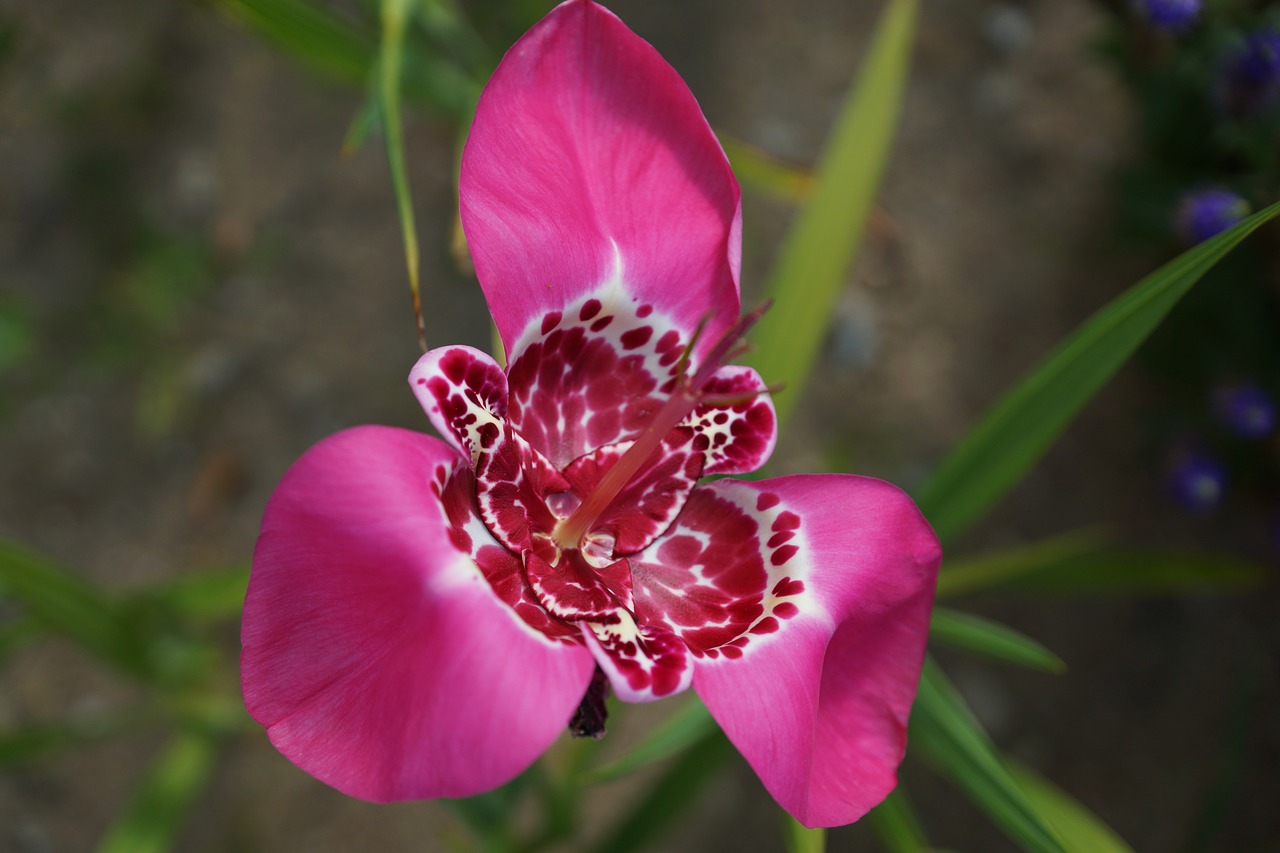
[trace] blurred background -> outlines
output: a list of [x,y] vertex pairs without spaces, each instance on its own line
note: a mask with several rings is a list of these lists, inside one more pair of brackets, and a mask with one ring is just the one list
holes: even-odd
[[[264,32],[256,2],[12,0],[0,5],[0,532],[116,596],[249,560],[264,502],[287,466],[318,438],[368,422],[429,429],[404,380],[418,353],[387,155],[368,118],[365,67],[377,36],[377,11],[356,1],[303,3],[356,37],[323,56]],[[1221,107],[1226,133],[1262,127],[1253,158],[1180,148],[1204,122],[1176,94],[1180,84],[1210,85],[1242,40],[1159,30],[1125,6],[1075,1],[953,0],[923,5],[897,141],[857,265],[843,293],[822,356],[771,468],[773,473],[842,470],[883,477],[912,490],[997,398],[1086,317],[1188,242],[1180,193],[1225,185],[1254,209],[1275,198],[1275,138],[1264,105]],[[1131,550],[1216,555],[1148,583],[977,591],[961,604],[1034,636],[1067,662],[1056,676],[938,650],[954,680],[1000,747],[1074,794],[1138,850],[1280,850],[1280,714],[1276,566],[1280,535],[1275,234],[1264,230],[1181,306],[1136,362],[1109,384],[1024,484],[951,548],[952,555],[1009,548],[1084,529]],[[678,68],[719,133],[802,170],[814,164],[861,60],[881,4],[811,0],[619,0],[609,6]],[[343,797],[297,770],[254,732],[222,742],[174,844],[181,850],[449,849],[468,837],[452,813],[437,802],[376,806]],[[406,82],[405,148],[421,249],[426,341],[489,346],[488,314],[455,240],[458,115],[503,48],[551,6],[548,2],[461,2],[473,38],[444,38],[446,66]],[[0,849],[36,853],[93,849],[167,745],[165,721],[132,717],[109,739],[90,728],[44,742],[0,740]],[[69,642],[28,636],[21,608],[0,593],[0,731],[21,732],[59,719],[109,720],[146,701],[150,688],[117,676]],[[745,763],[734,757],[662,838],[662,849],[780,850],[778,813]],[[970,805],[925,767],[908,764],[904,775],[934,844],[957,851],[1015,849]],[[744,187],[744,304],[759,291],[796,204],[750,182]],[[594,788],[585,813],[588,836],[621,811],[649,776]],[[200,666],[221,693],[235,697],[235,618],[210,625],[225,654]],[[620,752],[665,712],[660,705],[621,712],[601,750]],[[1218,4],[1236,16],[1219,29],[1266,26],[1266,4]],[[870,830],[860,825],[832,833],[829,849],[878,849]],[[1197,44],[1199,67],[1169,70],[1182,44]],[[320,26],[300,12],[299,33]]]

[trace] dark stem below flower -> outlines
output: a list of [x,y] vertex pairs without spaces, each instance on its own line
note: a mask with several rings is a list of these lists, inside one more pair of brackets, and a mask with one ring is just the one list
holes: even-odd
[[609,681],[599,666],[596,666],[590,683],[578,708],[569,722],[568,729],[572,736],[580,738],[602,739],[606,733],[605,725],[607,718],[606,700],[609,690]]

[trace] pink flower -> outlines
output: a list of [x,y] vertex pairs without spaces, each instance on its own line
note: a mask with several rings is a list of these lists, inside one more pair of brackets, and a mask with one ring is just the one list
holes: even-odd
[[774,447],[776,418],[767,390],[754,370],[726,365],[754,314],[739,320],[740,201],[730,166],[690,92],[672,68],[610,13],[586,0],[568,0],[510,49],[481,98],[461,166],[461,215],[480,281],[511,361],[505,373],[488,355],[462,345],[429,351],[409,374],[412,387],[444,441],[404,430],[370,426],[346,430],[312,447],[286,474],[266,509],[244,612],[242,678],[247,707],[282,753],[315,777],[353,796],[380,801],[472,795],[519,775],[570,725],[580,734],[600,734],[605,680],[623,701],[649,701],[693,688],[784,809],[806,824],[828,826],[854,821],[889,793],[905,748],[906,724],[922,662],[940,549],[931,529],[902,491],[878,480],[838,474],[698,484],[703,475],[746,473],[764,464]]

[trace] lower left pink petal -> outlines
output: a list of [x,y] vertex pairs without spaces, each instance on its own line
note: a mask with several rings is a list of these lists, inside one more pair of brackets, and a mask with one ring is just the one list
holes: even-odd
[[463,547],[441,503],[440,492],[452,471],[466,460],[440,441],[405,430],[363,426],[340,433],[313,447],[285,476],[268,505],[258,543],[243,618],[242,684],[247,708],[282,753],[304,770],[347,794],[376,801],[467,796],[496,787],[524,770],[563,730],[585,692],[595,665],[587,649],[551,641],[534,631],[498,599]]

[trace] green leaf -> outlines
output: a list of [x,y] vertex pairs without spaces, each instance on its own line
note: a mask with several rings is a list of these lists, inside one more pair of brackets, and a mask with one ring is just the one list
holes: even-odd
[[849,93],[817,167],[812,196],[785,239],[766,292],[776,303],[751,336],[758,349],[747,359],[769,383],[785,382],[789,393],[775,397],[779,420],[785,422],[799,399],[821,345],[846,274],[855,257],[888,156],[907,77],[917,9],[917,0],[888,0],[855,85]]
[[205,624],[238,617],[241,612],[247,588],[250,569],[248,564],[239,565],[193,573],[148,587],[133,594],[126,604],[129,610],[158,610],[164,612],[172,621],[185,625]]
[[110,738],[120,734],[143,729],[155,722],[159,717],[149,709],[143,708],[124,713],[116,712],[78,715],[55,723],[34,725],[0,733],[0,768],[34,761],[54,752]]
[[996,405],[941,466],[919,497],[919,505],[944,543],[955,538],[1020,481],[1072,419],[1158,325],[1171,308],[1222,257],[1259,226],[1280,213],[1279,202],[1246,219],[1230,229],[1192,249],[1152,273],[1095,314],[1053,352],[1032,374]]
[[1133,853],[1132,848],[1113,830],[1077,801],[1030,768],[1008,761],[1008,768],[1022,789],[1055,829],[1065,849],[1071,853]]
[[217,0],[219,6],[232,17],[298,59],[321,71],[351,82],[362,82],[375,54],[371,36],[321,8],[301,0]]
[[1071,594],[1114,595],[1209,593],[1213,592],[1232,593],[1256,587],[1269,576],[1265,566],[1230,555],[1151,551],[1132,548],[1108,547],[1100,531],[1086,528],[1046,539],[1036,543],[980,555],[950,559],[938,574],[937,599],[942,599],[993,588],[1060,595]]
[[901,784],[879,805],[870,811],[866,818],[889,853],[924,853],[928,848],[927,840],[919,820]]
[[1266,566],[1230,555],[1171,552],[1148,552],[1135,549],[1106,549],[1094,553],[1071,556],[1009,581],[1008,588],[1056,594],[1130,595],[1145,594],[1178,594],[1215,592],[1234,593],[1261,586],[1269,574]]
[[1039,853],[1065,853],[1055,833],[999,758],[989,740],[963,699],[932,660],[926,660],[911,720],[910,743],[965,793],[1012,839],[1025,849]]
[[100,658],[136,675],[149,677],[150,671],[145,647],[118,606],[102,592],[51,561],[9,540],[0,539],[0,596],[12,598],[22,604],[28,615]]
[[419,277],[419,250],[412,201],[404,155],[402,124],[400,114],[400,84],[402,69],[405,28],[414,0],[382,0],[381,13],[383,29],[379,60],[379,101],[387,154],[401,228],[417,333],[422,350],[427,350],[422,316]]
[[375,85],[372,92],[363,100],[348,126],[347,130],[344,135],[340,150],[343,156],[350,156],[356,153],[373,130],[381,124],[381,118],[377,88]]
[[1038,642],[1009,627],[976,615],[935,607],[931,619],[930,638],[946,644],[1001,660],[1055,673],[1065,671],[1065,663],[1055,654]]
[[1076,556],[1096,553],[1105,540],[1100,529],[1090,528],[1061,534],[1031,544],[975,556],[948,559],[939,573],[936,596],[939,600],[1006,584],[1022,576],[1039,572]]
[[585,774],[581,783],[590,784],[611,781],[650,764],[663,760],[672,756],[716,730],[715,722],[701,701],[692,699],[687,702],[643,741],[627,753]]
[[750,186],[779,199],[795,204],[806,202],[812,194],[815,183],[814,176],[809,172],[783,162],[764,151],[739,140],[720,134],[719,138],[736,176],[743,186]]
[[173,849],[188,809],[208,782],[214,768],[217,751],[215,741],[206,734],[184,731],[174,736],[164,751],[152,765],[129,805],[107,832],[97,849],[101,853],[158,853]]
[[[363,85],[380,58],[371,23],[335,14],[304,0],[217,0],[217,4],[230,16],[305,64],[348,83]],[[408,97],[434,109],[455,121],[462,121],[469,114],[479,90],[479,84],[475,78],[452,62],[417,44],[408,44],[403,64],[403,88]]]
[[673,821],[692,806],[699,791],[703,790],[705,781],[718,770],[725,759],[734,753],[728,741],[718,729],[704,736],[683,752],[677,762],[650,787],[647,794],[637,803],[605,839],[591,848],[598,853],[630,853],[643,848],[664,833]]

